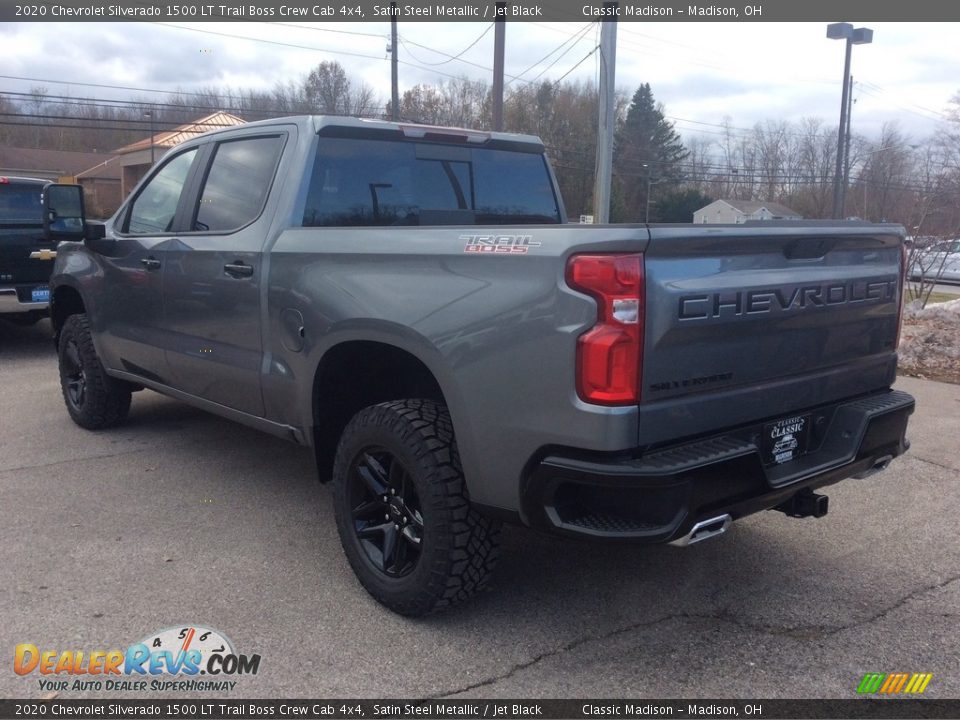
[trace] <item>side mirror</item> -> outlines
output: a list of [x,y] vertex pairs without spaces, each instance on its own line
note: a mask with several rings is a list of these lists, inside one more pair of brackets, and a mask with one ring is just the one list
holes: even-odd
[[90,221],[85,222],[85,230],[84,239],[87,241],[96,241],[104,239],[106,236],[106,228],[104,222]]
[[90,250],[96,253],[104,255],[111,256],[116,252],[116,239],[107,239],[106,234],[106,227],[103,222],[95,221],[87,221],[85,224],[84,243]]
[[43,227],[45,239],[53,241],[82,241],[85,233],[85,213],[82,187],[78,185],[60,184],[52,184],[45,187],[43,194]]

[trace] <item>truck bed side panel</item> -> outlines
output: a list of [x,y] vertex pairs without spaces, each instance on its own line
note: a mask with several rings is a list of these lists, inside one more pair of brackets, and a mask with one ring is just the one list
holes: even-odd
[[[268,367],[263,386],[270,418],[298,425],[311,423],[311,398],[302,388],[311,387],[313,374],[324,354],[337,344],[354,340],[379,341],[408,351],[429,367],[443,389],[452,416],[472,499],[489,505],[518,508],[518,480],[528,459],[545,444],[586,446],[598,450],[622,450],[633,446],[636,436],[636,406],[612,408],[583,404],[575,393],[576,338],[596,321],[594,300],[565,286],[564,270],[568,256],[575,251],[640,252],[646,244],[646,228],[557,226],[408,228],[303,228],[283,231],[270,252]],[[523,255],[466,252],[471,235],[529,236],[532,243]],[[284,309],[293,308],[304,315],[305,334],[303,351],[291,352],[278,334]]]

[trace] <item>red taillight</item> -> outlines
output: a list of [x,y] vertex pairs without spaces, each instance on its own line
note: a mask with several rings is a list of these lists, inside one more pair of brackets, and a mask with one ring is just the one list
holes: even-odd
[[617,255],[576,255],[570,259],[567,269],[567,281],[570,286],[591,296],[598,302],[597,323],[577,340],[577,394],[587,402],[608,405],[624,405],[638,403],[639,395],[643,332],[643,261],[641,253]]

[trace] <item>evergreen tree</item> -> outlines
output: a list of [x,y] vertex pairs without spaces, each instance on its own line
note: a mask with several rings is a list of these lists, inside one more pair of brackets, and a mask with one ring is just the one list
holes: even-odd
[[665,119],[662,105],[655,102],[650,85],[644,82],[636,91],[623,121],[617,129],[614,161],[615,181],[619,185],[624,202],[620,216],[611,218],[615,221],[642,222],[645,218],[648,187],[651,192],[651,219],[653,215],[652,204],[657,193],[656,182],[681,180],[683,176],[682,163],[689,155],[672,123]]
[[713,198],[694,188],[686,188],[681,190],[664,191],[662,195],[655,196],[656,201],[651,208],[651,222],[668,223],[693,223],[693,215],[695,211],[713,202]]

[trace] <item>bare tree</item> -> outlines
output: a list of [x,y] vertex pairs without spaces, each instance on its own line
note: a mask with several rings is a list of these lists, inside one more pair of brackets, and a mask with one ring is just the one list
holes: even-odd
[[303,83],[304,96],[311,109],[315,112],[323,114],[340,115],[350,115],[352,108],[352,101],[351,84],[343,67],[337,61],[323,61],[310,71]]

